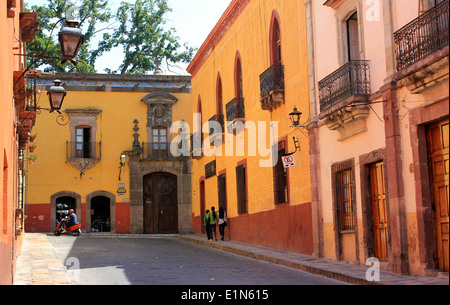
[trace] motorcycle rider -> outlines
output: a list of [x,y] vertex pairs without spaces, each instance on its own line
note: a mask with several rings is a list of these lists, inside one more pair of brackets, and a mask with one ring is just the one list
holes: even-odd
[[71,209],[69,210],[69,214],[64,220],[64,224],[63,222],[64,227],[64,231],[65,231],[69,230],[67,229],[77,224],[77,216],[74,211],[75,210]]

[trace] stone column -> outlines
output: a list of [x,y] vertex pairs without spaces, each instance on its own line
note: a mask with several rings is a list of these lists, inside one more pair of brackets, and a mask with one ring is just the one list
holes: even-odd
[[401,274],[409,274],[408,238],[407,234],[406,211],[405,203],[404,182],[402,172],[402,156],[400,127],[398,111],[397,93],[395,87],[395,83],[390,83],[381,90],[385,101],[383,108],[385,123],[386,151],[386,164],[385,164],[387,179],[387,193],[389,200],[388,206],[389,222],[389,227],[391,242],[390,246],[389,261],[393,272]]

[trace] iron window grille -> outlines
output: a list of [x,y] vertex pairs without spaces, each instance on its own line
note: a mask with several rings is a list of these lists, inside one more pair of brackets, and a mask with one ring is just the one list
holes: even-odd
[[334,201],[335,223],[335,230],[339,232],[352,230],[356,230],[355,215],[356,193],[354,175],[354,159],[345,161],[332,166]]
[[288,175],[287,173],[288,169],[285,169],[282,161],[280,157],[286,154],[286,141],[281,141],[273,148],[278,150],[278,160],[277,164],[273,168],[273,176],[274,182],[273,180],[274,190],[274,200],[276,205],[286,203],[288,202]]
[[237,196],[237,200],[238,214],[246,214],[247,212],[247,195],[246,168],[244,165],[240,165],[236,167],[236,182]]

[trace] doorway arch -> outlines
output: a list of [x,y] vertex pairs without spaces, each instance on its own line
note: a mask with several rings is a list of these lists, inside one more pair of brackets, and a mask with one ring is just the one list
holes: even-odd
[[74,192],[68,191],[62,191],[57,193],[56,193],[51,196],[50,209],[50,225],[49,232],[53,231],[56,225],[56,221],[57,217],[56,218],[57,204],[63,201],[67,201],[73,204],[74,201],[75,206],[74,210],[77,215],[77,222],[82,223],[81,197],[82,196]]
[[[94,212],[94,216],[103,215],[105,211],[109,210],[109,232],[114,234],[116,231],[116,199],[115,195],[109,192],[105,191],[96,191],[91,193],[86,196],[86,231],[91,233],[92,225],[92,212],[93,208],[97,208],[97,211],[100,207],[101,212]],[[102,209],[101,206],[108,205],[105,209]]]

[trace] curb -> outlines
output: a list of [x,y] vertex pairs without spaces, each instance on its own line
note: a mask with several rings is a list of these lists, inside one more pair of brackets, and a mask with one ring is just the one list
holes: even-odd
[[[280,265],[313,274],[322,276],[350,284],[355,285],[384,285],[379,282],[371,282],[359,277],[343,274],[342,273],[312,266],[306,264],[273,257],[267,255],[255,253],[216,243],[212,243],[180,235],[175,238],[188,242],[228,252],[233,254],[267,262]],[[317,261],[323,261],[319,259],[313,259],[308,262]]]

